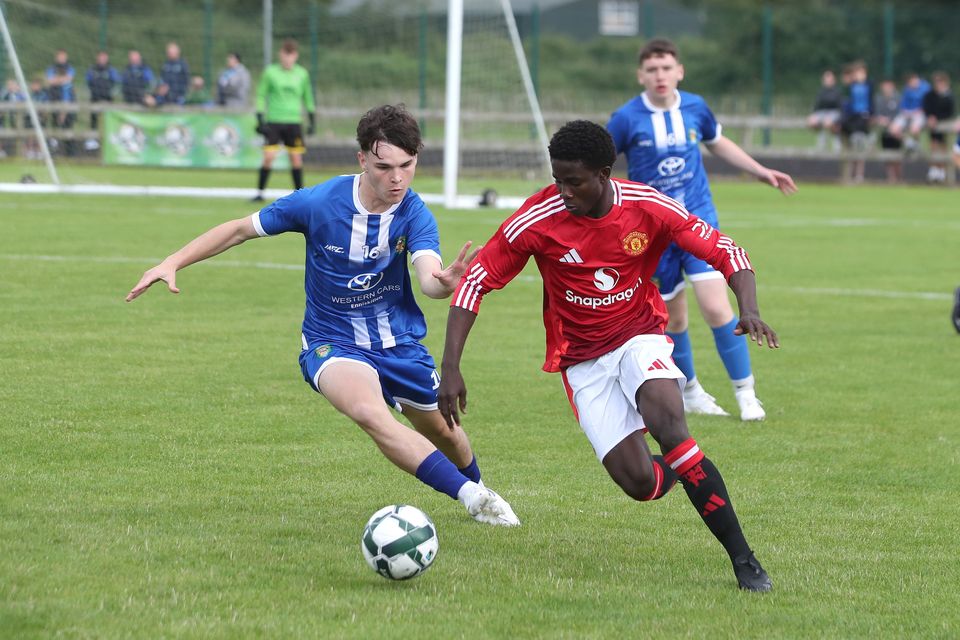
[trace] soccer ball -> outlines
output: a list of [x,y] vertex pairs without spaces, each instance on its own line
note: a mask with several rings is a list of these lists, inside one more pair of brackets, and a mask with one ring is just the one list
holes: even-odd
[[434,561],[438,551],[439,543],[434,523],[426,514],[417,508],[409,505],[390,505],[379,510],[373,514],[367,523],[362,536],[361,547],[364,556],[369,566],[383,577],[394,580],[403,580],[415,577],[425,571]]

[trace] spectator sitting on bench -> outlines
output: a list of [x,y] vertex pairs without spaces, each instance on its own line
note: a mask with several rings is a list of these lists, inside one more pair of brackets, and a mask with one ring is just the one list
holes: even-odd
[[[954,98],[950,88],[950,78],[945,72],[939,71],[931,75],[933,88],[923,97],[923,110],[926,117],[930,138],[930,148],[931,154],[943,154],[947,152],[946,132],[936,130],[942,122],[952,119],[955,112]],[[946,179],[946,166],[941,160],[933,160],[929,168],[927,178],[928,182],[935,183],[943,183]]]
[[838,152],[840,148],[839,131],[839,123],[843,101],[843,95],[841,90],[837,85],[836,76],[832,70],[828,69],[823,71],[821,78],[821,87],[817,95],[812,113],[808,116],[807,123],[808,127],[818,132],[817,143],[817,149],[822,150],[826,148],[828,134],[832,134],[831,138],[833,149]]
[[[874,101],[875,112],[874,113],[873,124],[881,130],[881,148],[886,151],[892,151],[899,150],[902,146],[902,140],[891,133],[892,124],[899,111],[900,97],[893,80],[886,78],[880,84],[880,90]],[[900,181],[902,176],[902,158],[886,161],[886,175],[888,183],[896,183]]]
[[[841,120],[841,130],[846,148],[861,153],[865,153],[870,144],[870,124],[873,111],[873,91],[867,75],[867,65],[862,61],[855,61],[845,68],[844,79],[849,82]],[[854,182],[862,182],[864,178],[865,159],[860,156],[852,160],[850,179]]]
[[905,149],[909,153],[915,152],[919,145],[919,136],[924,127],[926,119],[923,112],[923,98],[930,90],[930,84],[916,73],[912,72],[907,74],[905,84],[903,88],[899,112],[890,126],[890,134],[903,140]]

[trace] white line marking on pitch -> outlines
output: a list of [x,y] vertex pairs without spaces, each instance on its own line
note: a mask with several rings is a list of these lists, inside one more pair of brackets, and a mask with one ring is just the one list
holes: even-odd
[[[0,259],[5,259],[23,261],[50,262],[83,262],[105,264],[136,264],[155,265],[161,262],[162,258],[103,257],[91,256],[28,255],[23,254],[0,254]],[[253,268],[298,271],[304,271],[303,265],[266,262],[254,262],[214,259],[201,263],[204,265],[237,268]]]
[[[953,293],[910,291],[894,291],[875,289],[823,288],[811,287],[792,287],[772,285],[762,285],[760,289],[778,292],[786,292],[807,295],[819,295],[878,298],[931,300],[940,301],[953,299]],[[148,257],[140,258],[116,256],[74,256],[31,254],[0,254],[0,259],[20,261],[49,262],[81,262],[103,264],[129,264],[152,265],[158,264],[162,259]],[[215,259],[200,263],[204,265],[232,268],[249,268],[294,271],[304,271],[304,265],[258,261],[244,261]],[[542,282],[538,276],[528,275],[519,275],[514,279],[525,282]]]

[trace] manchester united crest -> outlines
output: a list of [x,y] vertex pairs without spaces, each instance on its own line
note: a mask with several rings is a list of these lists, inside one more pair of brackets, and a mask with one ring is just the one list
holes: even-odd
[[627,234],[622,240],[622,245],[623,249],[628,255],[637,256],[645,251],[649,243],[649,238],[646,233],[634,230]]

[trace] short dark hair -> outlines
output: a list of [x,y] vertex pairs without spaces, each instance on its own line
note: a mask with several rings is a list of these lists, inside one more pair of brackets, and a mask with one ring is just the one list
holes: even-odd
[[549,144],[549,152],[551,160],[574,161],[580,161],[587,169],[596,170],[613,166],[616,160],[616,150],[612,138],[605,128],[595,123],[585,120],[574,120],[563,125],[553,136]]
[[294,53],[298,52],[298,44],[296,40],[292,38],[288,38],[283,41],[281,47],[281,51],[288,54]]
[[679,61],[679,54],[678,49],[672,41],[661,38],[651,40],[644,45],[640,50],[638,58],[638,63],[642,65],[646,59],[656,56],[672,55],[675,59]]
[[408,112],[403,104],[396,105],[384,105],[369,110],[360,120],[357,127],[357,140],[362,151],[372,151],[378,141],[386,142],[399,148],[411,155],[417,155],[423,147],[421,132],[416,119]]

